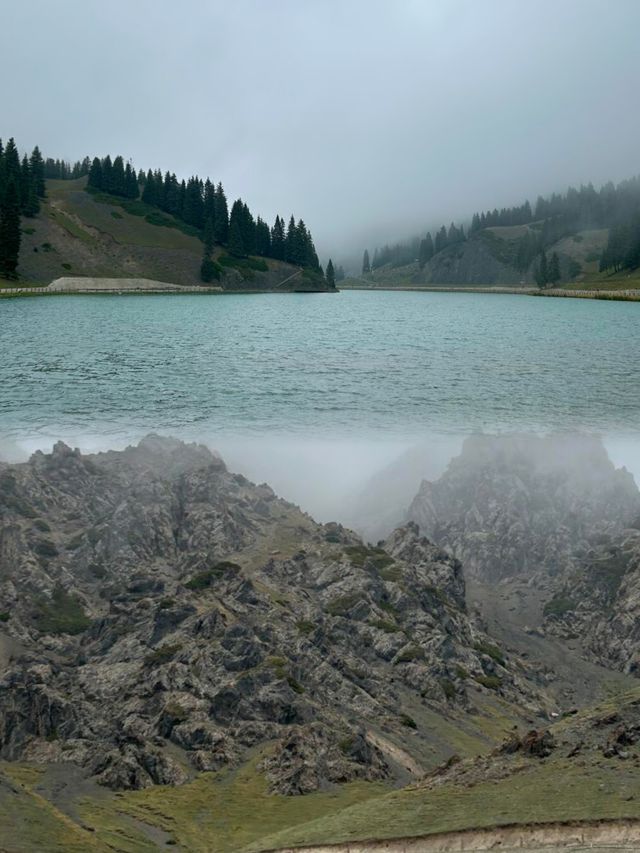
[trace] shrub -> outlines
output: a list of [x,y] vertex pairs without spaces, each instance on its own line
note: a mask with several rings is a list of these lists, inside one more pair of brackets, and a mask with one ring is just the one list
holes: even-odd
[[6,611],[2,611],[1,613],[0,611],[0,622],[1,622],[5,623],[9,621],[10,617],[10,613]]
[[300,620],[296,622],[296,626],[299,632],[305,636],[311,634],[315,629],[315,624],[307,620]]
[[144,662],[146,666],[158,666],[171,660],[183,646],[179,643],[174,644],[165,644],[152,652],[145,657]]
[[398,625],[393,622],[389,620],[380,619],[378,620],[373,620],[369,623],[371,626],[383,631],[386,633],[397,633],[401,631],[401,629]]
[[370,548],[364,545],[347,546],[344,550],[352,565],[359,567],[371,566],[379,571],[384,569],[392,565],[394,561],[383,549],[378,547]]
[[467,670],[463,667],[458,664],[455,668],[455,673],[457,677],[463,680],[468,678],[469,674]]
[[115,219],[123,219],[123,216],[117,211],[113,210],[112,212],[111,210],[111,216]]
[[52,558],[58,555],[58,551],[54,543],[49,540],[43,539],[38,541],[34,544],[33,549],[37,555],[46,558]]
[[502,680],[500,677],[493,675],[484,675],[480,676],[476,676],[475,680],[483,686],[489,689],[498,690],[502,684]]
[[197,574],[187,582],[185,583],[185,587],[192,591],[202,590],[211,587],[215,581],[222,578],[226,575],[235,575],[241,570],[240,566],[234,563],[225,561],[221,561],[215,565],[210,569],[203,571]]
[[400,721],[402,725],[412,729],[417,729],[417,723],[413,718],[406,714],[401,714]]
[[497,646],[485,641],[481,641],[474,643],[474,649],[477,651],[490,657],[497,663],[503,666],[505,665],[505,659],[502,652]]
[[329,614],[334,615],[343,615],[349,611],[360,600],[361,596],[359,592],[351,592],[338,597],[329,602],[326,609]]
[[210,258],[205,257],[202,261],[200,269],[200,277],[202,282],[209,283],[214,280],[219,280],[221,274],[223,270],[221,266]]
[[285,677],[287,681],[292,690],[297,693],[300,694],[304,693],[304,688],[293,676],[289,675]]
[[424,659],[425,655],[423,649],[419,646],[414,645],[412,646],[407,646],[396,656],[395,663],[411,662]]
[[44,532],[50,532],[51,530],[50,525],[43,519],[38,518],[34,520],[33,524],[39,531]]
[[450,679],[446,678],[442,678],[439,683],[447,700],[452,701],[455,699],[456,693],[455,685]]
[[576,603],[564,594],[558,594],[545,604],[543,611],[544,617],[559,618],[575,609]]
[[71,264],[69,263],[62,263],[61,265],[64,269],[69,270],[71,270]]

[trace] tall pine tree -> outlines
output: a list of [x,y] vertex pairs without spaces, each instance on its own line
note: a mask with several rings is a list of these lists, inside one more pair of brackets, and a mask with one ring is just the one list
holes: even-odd
[[13,175],[8,180],[0,215],[0,273],[10,278],[15,278],[18,264],[21,237],[20,220],[20,205],[18,185]]

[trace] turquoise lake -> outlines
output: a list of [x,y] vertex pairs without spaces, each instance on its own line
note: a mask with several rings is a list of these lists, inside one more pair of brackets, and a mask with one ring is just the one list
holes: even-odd
[[410,437],[428,432],[467,433],[473,430],[578,428],[635,433],[640,423],[640,304],[459,293],[345,292],[338,294],[133,296],[81,296],[3,300],[0,305],[0,437],[29,443],[70,436],[99,435],[117,440],[155,430],[196,437],[200,434],[331,436],[390,435]]

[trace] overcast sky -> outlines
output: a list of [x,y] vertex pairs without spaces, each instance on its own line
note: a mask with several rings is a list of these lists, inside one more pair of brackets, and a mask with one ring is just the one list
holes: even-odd
[[138,167],[170,169],[183,178],[195,173],[223,181],[229,197],[243,196],[253,211],[271,220],[277,213],[305,218],[324,261],[329,253],[340,260],[369,246],[425,229],[444,220],[464,218],[476,209],[514,203],[579,182],[617,180],[640,172],[640,63],[639,58],[640,0],[231,0],[110,0],[21,0],[4,7],[0,56],[0,137],[14,136],[21,150],[39,143],[45,155],[66,158],[121,153]]

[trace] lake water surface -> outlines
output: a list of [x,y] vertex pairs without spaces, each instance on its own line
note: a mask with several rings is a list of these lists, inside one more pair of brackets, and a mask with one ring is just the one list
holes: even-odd
[[193,435],[203,432],[317,435],[445,432],[521,428],[579,428],[636,430],[640,424],[640,304],[459,293],[345,292],[338,295],[322,294],[187,296],[84,296],[6,300],[0,303],[0,436],[21,440],[84,434],[123,436],[155,430],[174,430]]

